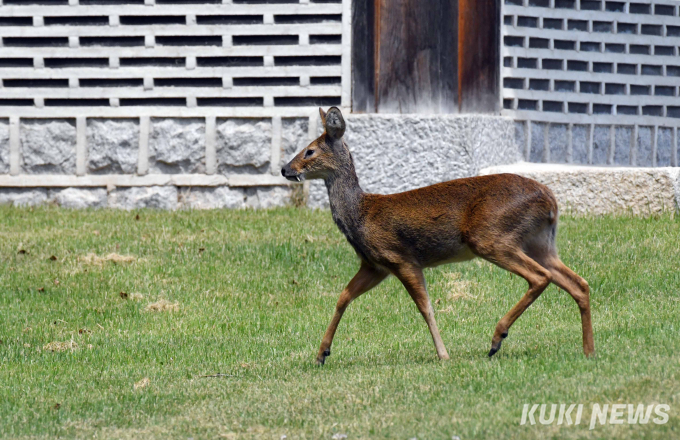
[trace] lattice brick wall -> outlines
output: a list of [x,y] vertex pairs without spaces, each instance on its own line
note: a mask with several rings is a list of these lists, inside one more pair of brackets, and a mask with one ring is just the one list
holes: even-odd
[[[149,175],[164,171],[154,167],[150,137],[165,119],[199,121],[204,132],[202,166],[188,173],[180,165],[174,180],[199,185],[243,181],[266,184],[279,181],[274,176],[280,171],[287,118],[310,118],[309,130],[312,134],[319,106],[350,106],[350,0],[0,0],[0,174],[0,186],[79,186],[151,184],[168,181]],[[91,144],[98,136],[91,133],[102,120],[125,121],[132,118],[138,138],[137,165],[131,174],[129,168],[103,175],[90,169]],[[73,173],[70,167],[30,167],[25,164],[31,129],[56,117],[74,126]],[[220,128],[230,119],[238,132],[240,121],[250,118],[253,126],[264,120],[272,145],[261,145],[268,157],[242,168],[219,163],[219,143],[229,136]],[[7,148],[3,151],[3,122],[7,127]],[[265,162],[267,175],[257,180]],[[47,174],[38,180],[31,174]],[[3,171],[3,157],[8,166]]]
[[678,141],[677,128],[680,124],[680,3],[674,0],[598,1],[586,0],[504,0],[502,39],[502,83],[503,113],[519,121],[517,133],[527,161],[650,166],[678,166]]

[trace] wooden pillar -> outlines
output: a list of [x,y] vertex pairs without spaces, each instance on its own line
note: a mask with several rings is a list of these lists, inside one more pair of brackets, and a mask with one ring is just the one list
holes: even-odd
[[360,0],[352,2],[352,111],[362,113],[374,113],[376,108],[375,95],[375,46],[376,42],[375,37],[376,24],[375,15],[375,6],[378,0]]
[[458,55],[458,84],[459,108],[462,113],[482,112],[483,113],[496,112],[500,110],[499,87],[500,63],[500,23],[501,5],[500,0],[459,0]]
[[379,0],[376,6],[377,38],[375,67],[377,80],[375,90],[377,97],[377,112],[382,113],[457,113],[457,70],[458,0]]
[[403,113],[447,113],[496,112],[500,110],[499,87],[500,63],[500,26],[501,0],[369,0],[353,2],[352,19],[352,107],[354,112]]

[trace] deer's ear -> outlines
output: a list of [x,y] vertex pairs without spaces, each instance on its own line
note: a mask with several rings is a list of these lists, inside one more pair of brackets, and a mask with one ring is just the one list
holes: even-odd
[[327,134],[330,138],[335,139],[339,139],[343,136],[345,131],[346,125],[340,110],[336,107],[331,107],[325,115],[325,119],[324,126]]
[[326,122],[326,115],[327,115],[322,108],[319,108],[319,112],[322,124],[322,126],[324,126],[325,128]]

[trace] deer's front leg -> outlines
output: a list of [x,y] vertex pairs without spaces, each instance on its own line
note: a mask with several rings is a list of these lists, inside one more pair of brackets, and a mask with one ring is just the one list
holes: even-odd
[[389,272],[373,267],[362,261],[361,268],[342,292],[336,306],[335,312],[330,324],[323,338],[317,357],[317,365],[324,365],[326,357],[330,355],[330,349],[335,332],[345,310],[354,299],[371,289],[377,285],[386,278]]

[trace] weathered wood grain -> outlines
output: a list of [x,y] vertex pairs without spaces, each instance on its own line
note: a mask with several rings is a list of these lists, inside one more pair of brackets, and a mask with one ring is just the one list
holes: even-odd
[[379,113],[457,113],[457,72],[458,0],[377,0],[376,5],[376,57],[375,68],[376,79],[377,109]]
[[458,84],[459,106],[461,113],[467,113],[479,112],[486,113],[499,111],[500,33],[500,0],[458,0],[459,10],[458,45]]

